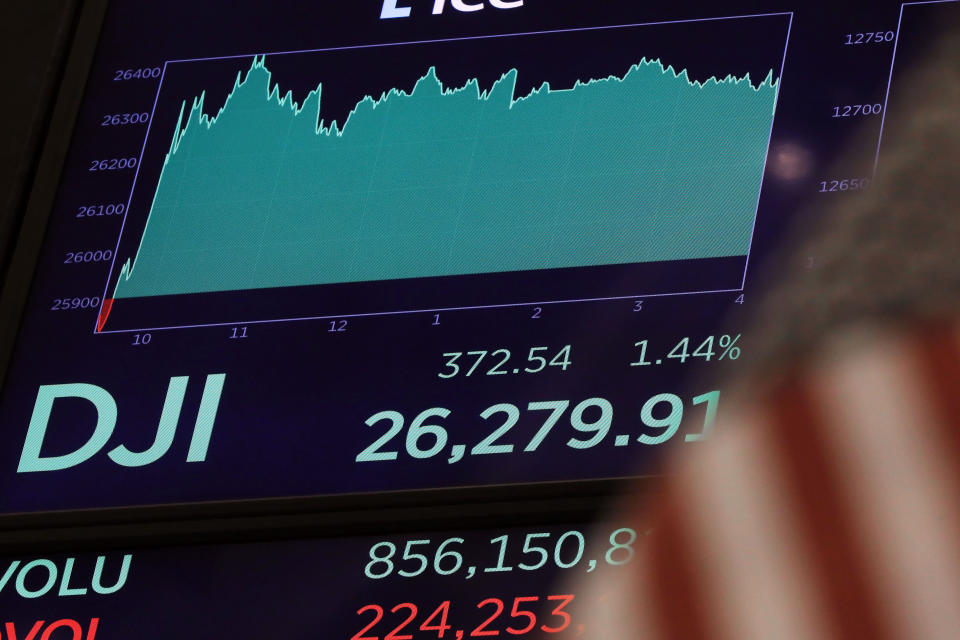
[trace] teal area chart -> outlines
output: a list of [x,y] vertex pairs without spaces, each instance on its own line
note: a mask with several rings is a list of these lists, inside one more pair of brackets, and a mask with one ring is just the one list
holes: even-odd
[[212,117],[204,94],[185,106],[172,139],[137,255],[122,266],[114,299],[175,294],[746,255],[759,191],[777,90],[772,71],[765,79],[728,77],[698,82],[660,61],[642,59],[618,76],[587,79],[565,89],[544,84],[525,95],[516,95],[517,69],[511,69],[485,91],[475,79],[458,88],[446,85],[432,66],[409,85],[359,102],[344,123],[318,121],[323,95],[323,82],[299,104],[272,79],[264,58],[259,56],[238,80],[224,104]]
[[[626,300],[632,309],[642,298],[742,292],[746,281],[790,35],[790,14],[762,15],[592,27],[168,60],[163,66],[95,327],[97,333],[430,313],[475,309],[520,308],[533,317],[543,305]],[[735,49],[715,48],[731,41],[744,43]]]

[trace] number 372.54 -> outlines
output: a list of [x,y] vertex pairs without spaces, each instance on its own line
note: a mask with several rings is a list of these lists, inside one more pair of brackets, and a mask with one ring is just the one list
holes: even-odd
[[558,350],[543,346],[530,348],[526,359],[516,358],[509,349],[503,348],[491,351],[479,350],[464,352],[450,352],[442,354],[446,361],[438,377],[444,379],[477,375],[502,375],[526,373],[531,374],[545,371],[549,367],[556,367],[565,372],[572,364],[571,345],[566,345]]

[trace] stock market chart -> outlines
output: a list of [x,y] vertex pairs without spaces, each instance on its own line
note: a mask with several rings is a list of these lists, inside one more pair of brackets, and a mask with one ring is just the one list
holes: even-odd
[[[789,231],[872,188],[887,137],[910,121],[906,82],[936,29],[960,22],[960,2],[944,1],[648,3],[559,0],[169,1],[97,0],[84,7],[50,136],[4,292],[4,373],[0,407],[0,534],[37,521],[60,531],[0,555],[0,638],[254,637],[384,639],[506,637],[602,638],[595,615],[635,568],[634,552],[652,532],[628,521],[596,521],[609,482],[655,479],[670,454],[705,446],[729,398],[728,388],[756,347],[747,320],[766,289],[817,264],[816,248],[795,256]],[[255,536],[241,516],[269,521]],[[549,506],[589,494],[589,506]],[[289,524],[326,514],[323,527]]]
[[[67,72],[84,90],[62,98],[54,141],[63,156],[44,165],[48,182],[35,190],[10,282],[24,285],[4,316],[11,335],[0,408],[0,513],[15,514],[262,499],[345,497],[452,489],[498,489],[658,475],[667,452],[702,445],[723,409],[728,382],[754,348],[744,320],[766,284],[815,264],[817,254],[789,257],[788,231],[824,208],[868,191],[888,134],[910,118],[893,105],[934,27],[956,21],[957,2],[762,3],[681,1],[665,6],[551,0],[292,2],[282,7],[260,1],[151,4],[115,0],[86,8],[81,41],[91,44]],[[4,576],[6,589],[35,589],[13,568]]]

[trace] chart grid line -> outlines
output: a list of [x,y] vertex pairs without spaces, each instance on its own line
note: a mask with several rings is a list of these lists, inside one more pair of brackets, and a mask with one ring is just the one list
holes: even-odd
[[763,171],[760,182],[761,186],[758,192],[756,209],[752,226],[740,290],[745,289],[747,277],[759,213],[760,203],[763,193],[763,188],[767,173],[767,165],[773,138],[773,133],[775,126],[777,109],[779,105],[780,93],[782,89],[783,79],[791,33],[794,14],[790,12],[790,16],[780,69],[774,101],[774,115],[771,121],[767,147],[763,165]]
[[411,41],[400,41],[385,43],[373,43],[361,45],[349,45],[334,47],[256,53],[234,54],[222,56],[176,59],[167,61],[169,64],[185,62],[194,62],[248,58],[256,55],[265,56],[275,56],[308,53],[315,53],[399,46],[478,40],[485,40],[501,38],[583,32],[623,28],[731,20],[793,15],[793,12],[781,12],[764,13],[672,20],[588,27],[494,34]]
[[103,330],[99,334],[121,334],[141,332],[232,326],[242,326],[356,318],[369,317],[414,315],[466,311],[545,306],[556,306],[566,304],[598,302],[612,302],[624,300],[643,300],[655,298],[676,297],[740,292],[743,290],[734,288],[685,292],[677,292],[563,300],[529,302],[430,308],[411,310],[399,310],[395,311],[282,318],[262,320],[218,322],[111,330]]
[[108,272],[108,275],[100,305],[94,324],[93,334],[100,333],[100,324],[110,285],[113,279],[114,270],[126,222],[130,212],[130,207],[136,187],[146,147],[150,138],[150,133],[160,94],[167,68],[167,63],[165,62],[162,69],[149,120],[140,153],[138,157],[138,161],[131,187],[128,196],[116,243]]
[[884,101],[883,111],[881,115],[881,122],[873,168],[872,179],[875,178],[878,169],[883,138],[884,128],[891,89],[896,57],[899,45],[899,39],[904,10],[908,6],[915,6],[937,4],[947,4],[960,2],[960,0],[916,0],[918,1],[905,2],[900,5],[898,21],[889,71],[888,80]]

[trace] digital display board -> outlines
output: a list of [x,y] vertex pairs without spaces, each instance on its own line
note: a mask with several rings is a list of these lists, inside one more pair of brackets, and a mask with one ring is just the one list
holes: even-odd
[[771,259],[800,213],[866,190],[882,153],[882,132],[904,115],[886,112],[911,57],[922,51],[929,25],[957,16],[957,3],[852,2],[592,3],[569,0],[439,0],[139,2],[112,0],[107,9],[52,208],[35,215],[49,217],[0,400],[0,509],[3,513],[586,480],[656,474],[665,449],[698,446],[725,402],[721,383],[751,347],[739,323],[771,266],[800,270],[816,255],[785,265]]
[[498,635],[537,638],[596,638],[586,611],[599,603],[586,601],[604,596],[589,586],[595,577],[630,571],[636,547],[643,534],[629,527],[555,526],[523,529],[422,532],[399,536],[341,538],[10,557],[0,558],[0,631],[4,638],[73,638],[108,640],[112,638],[226,637],[343,638],[423,638],[458,639]]

